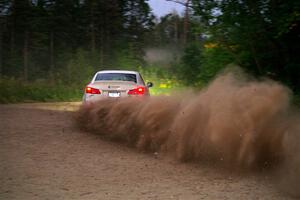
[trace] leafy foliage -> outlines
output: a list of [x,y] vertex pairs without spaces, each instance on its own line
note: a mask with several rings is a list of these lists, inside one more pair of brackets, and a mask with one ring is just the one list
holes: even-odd
[[206,84],[210,81],[221,71],[234,61],[234,59],[230,53],[224,49],[219,47],[214,47],[216,48],[206,48],[203,50],[203,54],[201,62],[202,63],[201,67],[201,71],[198,75],[198,80],[202,81],[199,84],[201,85]]
[[182,63],[179,68],[179,72],[178,70],[179,75],[184,81],[187,85],[194,85],[198,80],[198,76],[201,72],[201,62],[202,58],[200,46],[196,44],[190,44],[186,49],[185,47],[184,53],[182,57]]
[[287,0],[288,1],[274,0],[261,0],[253,1],[243,0],[239,1],[233,0],[224,0],[220,1],[214,0],[194,0],[193,4],[196,15],[199,15],[212,39],[234,56],[235,62],[250,72],[257,76],[268,76],[275,79],[280,80],[287,84],[299,93],[300,89],[300,84],[299,80],[300,72],[299,68],[300,62],[298,54],[299,50],[300,34],[300,5],[299,1]]

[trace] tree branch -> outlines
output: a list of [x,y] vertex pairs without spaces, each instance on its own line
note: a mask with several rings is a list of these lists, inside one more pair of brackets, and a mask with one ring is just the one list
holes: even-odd
[[189,3],[192,1],[187,0],[187,2],[183,2],[178,0],[165,0],[167,1],[177,3],[182,5],[186,7],[193,8],[192,4]]

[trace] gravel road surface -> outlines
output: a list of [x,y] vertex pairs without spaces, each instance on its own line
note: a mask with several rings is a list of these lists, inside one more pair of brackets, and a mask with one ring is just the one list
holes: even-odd
[[33,199],[73,199],[101,200],[106,199],[126,199],[130,200],[141,199],[173,199],[196,200],[200,199],[215,200],[231,199],[272,200],[292,199],[277,189],[272,177],[269,172],[250,174],[231,173],[218,168],[202,164],[180,163],[160,155],[140,153],[136,150],[117,143],[113,143],[102,139],[97,135],[81,132],[75,128],[72,119],[72,111],[78,107],[78,103],[35,103],[31,104],[0,105],[0,199],[18,199],[22,200]]

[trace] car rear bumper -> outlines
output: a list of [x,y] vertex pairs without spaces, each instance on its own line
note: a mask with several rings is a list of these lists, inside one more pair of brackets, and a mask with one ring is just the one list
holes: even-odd
[[134,97],[142,98],[149,97],[149,95],[122,95],[118,97],[109,97],[108,95],[100,94],[84,94],[82,99],[83,103],[92,102],[93,102],[109,98],[110,99],[117,99],[115,100],[128,97],[131,98],[136,98]]

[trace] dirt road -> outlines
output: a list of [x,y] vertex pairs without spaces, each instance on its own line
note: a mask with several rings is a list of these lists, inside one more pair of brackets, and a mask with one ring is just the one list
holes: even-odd
[[77,105],[66,103],[34,104],[0,105],[0,199],[90,199],[180,199],[256,199],[272,200],[281,199],[292,199],[276,189],[272,176],[267,173],[242,175],[226,172],[217,168],[199,164],[183,164],[160,156],[140,153],[123,145],[102,140],[99,136],[78,131],[72,123],[72,111]]

